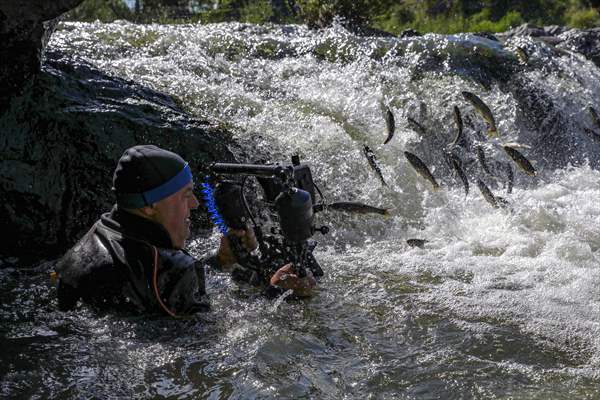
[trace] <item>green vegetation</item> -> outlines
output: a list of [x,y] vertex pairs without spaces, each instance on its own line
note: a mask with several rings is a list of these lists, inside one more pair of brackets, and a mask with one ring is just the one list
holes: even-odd
[[80,6],[68,13],[67,19],[84,21],[125,19],[140,22],[174,23],[239,21],[258,24],[270,22],[275,23],[304,23],[312,27],[324,27],[336,20],[347,26],[375,28],[397,34],[409,28],[422,32],[453,33],[482,31],[501,32],[526,22],[541,26],[554,24],[582,28],[600,27],[600,2],[595,0],[403,0],[218,0],[160,0],[131,0],[132,8],[128,8],[123,0],[85,0]]
[[117,19],[127,19],[132,20],[134,16],[132,13],[122,0],[86,0],[77,7],[66,14],[65,19],[70,20],[90,22],[97,20],[104,22],[111,22]]

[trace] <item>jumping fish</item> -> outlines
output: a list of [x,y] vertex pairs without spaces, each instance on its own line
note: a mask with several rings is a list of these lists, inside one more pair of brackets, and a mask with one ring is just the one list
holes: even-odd
[[532,165],[520,152],[513,148],[505,145],[503,148],[504,150],[517,165],[527,174],[534,177],[537,173]]
[[450,153],[452,152],[448,151],[442,151],[442,158],[448,170],[453,171],[454,168],[453,167],[451,158]]
[[427,133],[425,129],[421,124],[410,117],[407,117],[407,120],[411,129],[412,129],[423,136],[425,136]]
[[366,144],[364,147],[364,153],[372,169],[375,171],[383,186],[387,186],[382,174],[381,169],[373,152]]
[[523,47],[517,46],[516,46],[515,50],[521,64],[527,64],[529,60],[529,57],[527,53]]
[[497,208],[499,207],[498,203],[495,197],[491,191],[485,184],[484,182],[477,178],[476,183],[480,191],[485,199],[492,207]]
[[425,243],[426,243],[429,241],[424,239],[411,238],[411,239],[406,240],[406,243],[411,247],[425,248],[424,247]]
[[385,119],[387,131],[387,137],[385,141],[384,140],[384,144],[387,144],[392,138],[394,134],[395,130],[395,121],[394,116],[389,107],[386,107],[386,112]]
[[459,108],[456,106],[454,106],[453,109],[454,120],[457,126],[457,134],[452,143],[451,144],[452,147],[457,145],[460,140],[462,139],[463,129],[463,123],[460,112]]
[[465,99],[474,106],[474,107],[487,122],[489,125],[488,136],[490,137],[497,136],[497,129],[493,115],[489,108],[479,97],[472,93],[467,91],[462,91],[462,94]]
[[491,173],[487,165],[484,151],[482,147],[478,145],[476,148],[475,147],[477,159],[482,169],[489,175],[491,175]]
[[513,187],[514,183],[514,176],[512,167],[510,163],[505,161],[504,166],[506,171],[507,177],[507,186],[506,184],[507,194],[513,193],[512,192]]
[[452,164],[452,166],[454,170],[461,180],[464,186],[465,191],[465,195],[468,195],[469,191],[469,184],[468,179],[465,173],[462,168],[461,163],[461,161],[457,155],[451,152],[450,151],[449,156],[450,160]]
[[420,119],[423,119],[427,118],[428,110],[427,104],[426,103],[421,101],[419,104],[419,115]]
[[344,211],[357,213],[362,214],[368,214],[373,213],[383,215],[389,215],[389,211],[386,209],[376,207],[357,202],[336,202],[327,206],[328,209],[339,211]]
[[404,154],[408,161],[415,170],[424,178],[432,184],[434,192],[440,189],[439,185],[431,173],[429,169],[421,159],[417,156],[409,152],[405,151],[404,150]]
[[586,127],[583,127],[583,128],[586,133],[591,139],[595,141],[600,142],[600,133],[598,133]]
[[598,114],[594,108],[590,106],[588,109],[589,112],[593,120],[596,125],[596,127],[600,129],[600,118]]
[[495,196],[495,199],[498,205],[501,207],[512,211],[509,201],[504,198],[499,196]]
[[531,149],[531,146],[529,145],[523,144],[516,142],[505,142],[507,143],[503,143],[503,145],[508,146],[515,148],[527,149]]

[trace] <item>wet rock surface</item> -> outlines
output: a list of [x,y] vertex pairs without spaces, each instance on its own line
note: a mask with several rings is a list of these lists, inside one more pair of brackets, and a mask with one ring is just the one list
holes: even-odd
[[600,68],[600,27],[583,31],[573,30],[567,31],[560,35],[560,37],[563,41],[560,47],[582,54]]
[[553,45],[561,49],[569,50],[581,54],[593,62],[600,68],[600,28],[594,28],[585,30],[571,29],[567,27],[554,25],[543,27],[539,27],[529,24],[523,24],[523,25],[503,33],[495,35],[504,40],[516,36],[528,36],[538,38],[549,44]]
[[62,0],[48,1],[44,0],[22,1],[7,0],[0,2],[0,110],[4,109],[11,96],[19,92],[40,70],[44,50],[50,36],[57,22],[56,18],[76,6],[84,0]]
[[[89,228],[102,212],[109,210],[113,202],[111,187],[112,175],[116,162],[126,148],[141,143],[150,143],[165,147],[182,155],[190,164],[198,182],[209,163],[216,160],[234,160],[228,144],[232,143],[230,136],[222,129],[192,118],[185,114],[170,97],[131,82],[109,76],[79,61],[64,57],[59,53],[48,53],[46,61],[37,79],[26,87],[22,95],[13,98],[8,109],[0,118],[3,131],[0,140],[0,206],[3,217],[2,230],[6,233],[0,245],[0,254],[30,257],[56,255],[61,253]],[[195,212],[196,226],[207,226],[206,213]]]

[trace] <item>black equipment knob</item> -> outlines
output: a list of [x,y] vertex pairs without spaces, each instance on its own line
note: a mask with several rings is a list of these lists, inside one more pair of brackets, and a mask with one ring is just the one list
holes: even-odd
[[320,228],[315,228],[315,231],[319,231],[320,233],[324,235],[328,233],[329,233],[329,227],[325,226],[321,226]]
[[292,165],[295,166],[299,166],[300,164],[300,158],[298,154],[296,154],[292,156]]

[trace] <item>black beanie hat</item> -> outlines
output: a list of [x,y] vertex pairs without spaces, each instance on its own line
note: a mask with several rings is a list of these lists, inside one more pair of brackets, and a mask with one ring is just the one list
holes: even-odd
[[125,208],[140,208],[154,203],[180,190],[193,179],[188,165],[179,155],[152,145],[139,145],[127,149],[121,157],[114,172],[112,189],[116,196],[118,205]]

